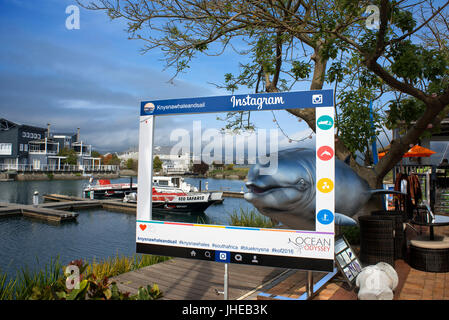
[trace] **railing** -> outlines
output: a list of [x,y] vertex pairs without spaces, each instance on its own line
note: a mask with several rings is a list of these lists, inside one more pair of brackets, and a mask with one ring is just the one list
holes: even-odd
[[36,166],[32,164],[0,164],[0,171],[4,171],[13,170],[19,172],[116,172],[119,170],[119,166],[115,165],[98,165],[94,166],[82,165],[44,165]]
[[52,155],[57,155],[58,153],[58,151],[54,150],[29,150],[28,153],[31,154],[35,154]]

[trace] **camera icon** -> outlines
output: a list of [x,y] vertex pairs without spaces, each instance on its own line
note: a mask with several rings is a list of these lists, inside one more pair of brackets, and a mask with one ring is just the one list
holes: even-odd
[[215,254],[215,260],[216,262],[229,263],[230,261],[230,252],[224,251],[216,251]]
[[323,102],[323,98],[322,94],[315,94],[313,95],[312,96],[312,104],[322,104]]

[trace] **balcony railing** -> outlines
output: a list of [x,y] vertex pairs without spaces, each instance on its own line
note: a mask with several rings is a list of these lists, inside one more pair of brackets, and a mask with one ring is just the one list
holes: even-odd
[[58,151],[54,150],[29,150],[28,153],[31,154],[35,154],[52,155],[57,155],[58,153]]
[[0,164],[0,171],[4,171],[13,170],[19,172],[84,172],[88,173],[93,172],[115,172],[119,171],[119,166],[115,165],[97,165],[93,166],[87,165],[51,165],[44,165],[36,166],[32,164]]

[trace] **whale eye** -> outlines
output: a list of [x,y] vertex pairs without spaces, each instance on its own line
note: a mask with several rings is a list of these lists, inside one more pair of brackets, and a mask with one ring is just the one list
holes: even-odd
[[302,191],[306,190],[308,186],[307,185],[307,181],[306,183],[305,179],[301,178],[298,182],[298,187],[300,191]]

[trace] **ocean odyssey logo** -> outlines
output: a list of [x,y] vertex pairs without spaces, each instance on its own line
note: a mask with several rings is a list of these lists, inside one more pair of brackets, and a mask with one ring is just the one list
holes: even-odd
[[257,106],[257,109],[260,110],[262,109],[264,105],[283,105],[284,103],[284,97],[280,96],[264,97],[259,97],[255,98],[248,95],[244,98],[237,98],[233,95],[230,100],[231,100],[233,107],[233,108],[241,106]]
[[306,236],[306,237],[303,236],[299,236],[293,239],[289,239],[288,243],[291,244],[290,243],[294,245],[295,249],[299,250],[299,253],[301,253],[303,249],[305,251],[326,252],[330,251],[331,245],[331,239],[315,237]]

